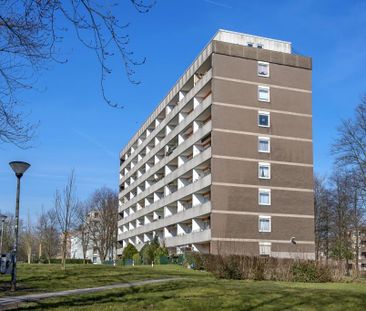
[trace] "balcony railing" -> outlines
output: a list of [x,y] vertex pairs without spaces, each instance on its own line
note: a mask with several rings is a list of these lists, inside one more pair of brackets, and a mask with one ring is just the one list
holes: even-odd
[[[123,202],[123,205],[119,208],[119,212],[135,204],[144,198],[152,194],[157,190],[173,181],[203,162],[207,160],[211,157],[211,150],[210,148],[197,155],[190,161],[188,161],[174,171],[169,174],[163,179],[158,181],[150,186],[130,200]],[[165,165],[163,163],[159,164],[152,168],[152,174],[161,169],[161,165]],[[142,178],[141,182],[145,180]],[[180,188],[179,190],[184,188]]]
[[189,234],[178,236],[167,238],[165,239],[165,243],[166,247],[173,247],[185,245],[190,244],[200,243],[207,242],[211,240],[211,229],[207,229],[202,231],[197,232],[193,232]]
[[158,133],[171,121],[186,104],[190,102],[197,93],[211,80],[212,76],[212,69],[206,72],[205,76],[201,79],[199,81],[186,95],[182,101],[176,106],[173,109],[160,123],[159,125],[155,127],[151,134],[139,145],[137,147],[131,155],[121,164],[120,169],[121,170],[128,165],[131,160],[129,160],[134,153],[139,153],[156,135]]
[[210,214],[211,212],[211,202],[208,202],[177,213],[161,219],[159,219],[154,222],[149,223],[142,226],[126,232],[124,232],[118,235],[118,240],[122,240],[146,233],[172,225],[191,219]]

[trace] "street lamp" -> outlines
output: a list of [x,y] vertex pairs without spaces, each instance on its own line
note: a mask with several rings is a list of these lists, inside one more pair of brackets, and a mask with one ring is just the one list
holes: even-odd
[[19,210],[20,188],[20,180],[23,175],[25,172],[30,166],[28,163],[19,161],[14,161],[9,163],[10,166],[13,170],[17,178],[17,185],[16,200],[15,223],[15,240],[13,249],[12,260],[11,286],[11,291],[15,291],[16,289],[16,260],[18,241],[18,237],[19,215]]
[[4,224],[7,217],[8,216],[0,214],[0,220],[2,223],[1,235],[0,244],[0,256],[1,258],[2,250],[3,241],[4,229]]

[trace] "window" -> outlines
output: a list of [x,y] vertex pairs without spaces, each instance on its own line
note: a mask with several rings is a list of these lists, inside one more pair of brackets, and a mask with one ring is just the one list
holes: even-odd
[[271,216],[259,216],[259,232],[271,232]]
[[269,153],[270,151],[270,138],[268,137],[258,137],[258,152],[265,153]]
[[258,99],[259,101],[270,102],[270,88],[266,86],[258,86]]
[[262,256],[270,256],[271,254],[271,243],[269,242],[259,242],[259,255]]
[[258,61],[258,76],[267,77],[269,77],[269,64],[268,62],[264,62]]
[[259,189],[258,194],[258,201],[259,205],[271,205],[271,190],[269,189]]
[[263,127],[270,127],[270,114],[269,112],[259,111],[258,114],[258,126]]
[[258,177],[261,179],[270,179],[270,165],[271,164],[267,163],[260,162],[258,166]]

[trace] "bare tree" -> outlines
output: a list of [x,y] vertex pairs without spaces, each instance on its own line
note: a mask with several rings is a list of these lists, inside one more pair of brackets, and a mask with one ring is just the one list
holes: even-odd
[[354,119],[347,119],[342,121],[341,125],[338,129],[338,137],[332,148],[332,152],[337,156],[336,160],[339,165],[354,170],[354,173],[359,176],[359,182],[363,185],[363,189],[366,189],[366,97],[365,95],[357,107]]
[[314,202],[315,214],[315,248],[316,259],[319,260],[322,254],[325,258],[327,262],[329,258],[330,240],[331,210],[332,206],[331,197],[331,192],[327,187],[325,178],[322,178],[318,176],[315,176],[314,181]]
[[89,206],[91,206],[86,203],[79,203],[77,207],[77,217],[76,215],[77,223],[77,236],[80,241],[82,249],[84,263],[86,263],[87,250],[88,250],[90,243],[90,232],[88,227],[87,222],[89,218],[89,212],[90,214]]
[[31,260],[32,252],[35,246],[35,234],[33,226],[31,222],[30,216],[28,210],[27,221],[27,222],[23,231],[21,235],[22,245],[23,243],[25,254],[26,252],[27,259],[27,263],[30,264]]
[[57,217],[54,209],[46,212],[42,212],[38,220],[37,228],[39,239],[39,259],[44,256],[47,260],[50,264],[50,260],[56,256],[59,251],[60,241],[60,234],[57,228]]
[[67,184],[61,193],[58,191],[56,191],[55,196],[55,209],[54,209],[56,217],[61,233],[61,237],[62,241],[61,248],[62,268],[66,270],[66,263],[67,253],[68,241],[70,237],[70,232],[75,224],[75,220],[77,208],[77,203],[75,195],[75,180],[74,171],[72,171],[69,177]]
[[[24,0],[20,1],[6,0],[1,0],[0,15],[0,142],[10,142],[23,146],[31,137],[34,131],[34,126],[24,122],[25,115],[19,112],[19,90],[32,88],[38,71],[50,62],[55,61],[61,63],[68,61],[60,56],[60,47],[68,27],[73,28],[77,37],[82,44],[95,52],[100,68],[101,73],[100,82],[103,98],[110,106],[118,106],[107,97],[104,87],[106,76],[112,72],[109,62],[112,58],[117,57],[123,65],[128,78],[134,84],[140,83],[134,78],[136,66],[144,63],[146,59],[136,60],[129,48],[128,23],[121,23],[115,14],[119,4],[118,2],[106,2],[91,0]],[[153,7],[154,3],[143,0],[131,0],[129,1],[138,12],[143,13],[147,12]]]
[[353,169],[350,173],[350,188],[349,188],[351,220],[351,228],[354,247],[354,251],[355,265],[357,275],[358,277],[360,273],[359,268],[360,245],[360,229],[364,224],[364,214],[365,210],[364,201],[364,192],[362,185],[361,175],[356,173]]
[[94,246],[97,250],[101,260],[102,261],[106,260],[108,256],[111,260],[114,256],[114,252],[117,246],[117,231],[118,209],[118,197],[117,193],[107,188],[102,188],[95,191],[90,200],[90,211],[88,219],[86,223]]
[[332,211],[332,234],[333,240],[331,250],[331,256],[339,261],[345,261],[346,265],[347,273],[349,273],[349,261],[353,258],[352,227],[352,203],[353,198],[352,189],[352,178],[348,171],[345,171],[338,167],[333,173],[331,180],[333,185],[332,194],[333,198],[331,199],[334,201]]
[[366,94],[362,99],[360,103],[356,108],[354,117],[349,119],[343,120],[340,127],[338,129],[338,136],[332,148],[333,155],[336,155],[336,162],[339,168],[341,167],[349,172],[349,187],[348,191],[350,196],[351,206],[350,214],[351,216],[351,229],[356,237],[355,246],[355,260],[356,270],[358,274],[359,240],[359,229],[364,223],[365,219],[366,203],[365,199],[366,191]]

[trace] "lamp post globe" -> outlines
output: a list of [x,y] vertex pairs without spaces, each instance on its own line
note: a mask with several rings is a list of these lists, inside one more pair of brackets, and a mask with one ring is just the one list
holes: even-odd
[[21,178],[25,172],[30,166],[30,164],[26,162],[20,161],[13,161],[9,163],[10,167],[12,168],[15,174],[18,178]]
[[13,161],[9,163],[10,166],[14,172],[17,178],[16,204],[15,217],[15,229],[14,227],[15,235],[15,240],[13,248],[12,257],[12,262],[11,285],[11,291],[15,291],[16,289],[16,270],[17,256],[17,252],[19,237],[18,238],[19,234],[18,235],[19,229],[19,214],[20,192],[20,179],[30,166],[30,164],[26,162],[20,161]]

